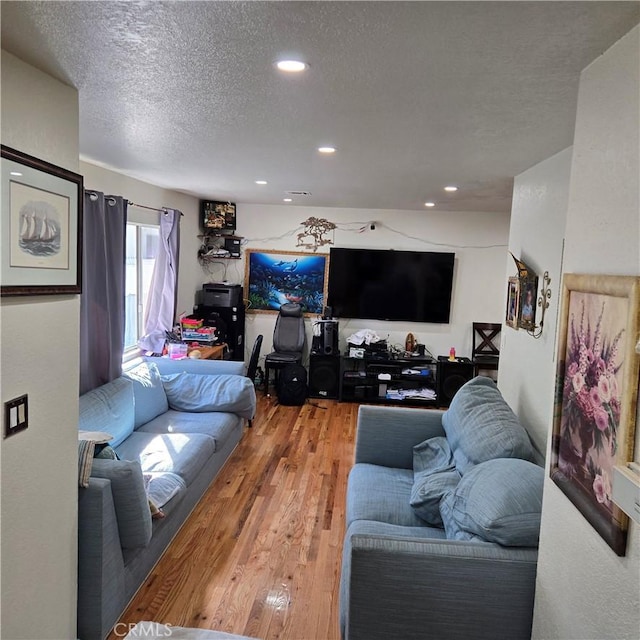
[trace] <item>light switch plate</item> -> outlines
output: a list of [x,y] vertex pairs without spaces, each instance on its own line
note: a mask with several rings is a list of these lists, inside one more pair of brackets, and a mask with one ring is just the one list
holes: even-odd
[[5,407],[5,420],[4,437],[6,438],[18,432],[28,428],[28,396],[25,394],[4,403]]

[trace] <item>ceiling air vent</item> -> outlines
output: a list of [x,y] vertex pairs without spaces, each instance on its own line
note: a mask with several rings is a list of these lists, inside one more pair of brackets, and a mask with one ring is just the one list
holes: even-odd
[[284,192],[288,195],[295,196],[310,196],[312,195],[310,191],[296,190],[290,190],[292,191],[288,191]]

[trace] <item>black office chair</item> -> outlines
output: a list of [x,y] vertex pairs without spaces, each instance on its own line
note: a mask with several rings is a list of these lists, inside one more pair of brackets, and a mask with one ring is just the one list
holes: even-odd
[[252,382],[255,380],[261,348],[263,340],[263,335],[261,334],[257,336],[253,346],[252,351],[247,367],[246,371],[246,375]]
[[304,319],[301,305],[296,303],[286,303],[281,305],[274,329],[273,342],[274,351],[265,356],[265,381],[264,385],[265,395],[269,395],[270,371],[275,370],[277,379],[278,371],[290,364],[301,364],[305,339]]
[[[502,325],[499,323],[478,323],[474,322],[473,327],[472,350],[472,361],[474,365],[474,375],[479,375],[479,371],[493,371],[497,372],[499,363],[500,348],[499,350],[500,338],[499,340]],[[492,378],[497,379],[497,373],[495,373]]]
[[[261,334],[256,337],[246,371],[246,375],[254,384],[257,370],[261,347],[263,339],[263,335]],[[249,420],[248,426],[252,428],[252,420]]]

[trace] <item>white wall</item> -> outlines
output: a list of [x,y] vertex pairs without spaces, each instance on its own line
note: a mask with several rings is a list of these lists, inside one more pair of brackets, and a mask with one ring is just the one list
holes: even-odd
[[[47,639],[74,638],[76,630],[77,532],[77,461],[79,296],[43,296],[24,298],[3,298],[0,313],[2,403],[25,393],[29,396],[29,429],[0,442],[1,477],[2,637],[9,639]],[[78,93],[2,50],[1,57],[2,101],[2,143],[78,173]]]
[[[542,162],[515,178],[509,242],[509,250],[539,274],[539,292],[543,273],[548,270],[551,281],[549,286],[552,293],[545,316],[542,335],[536,340],[523,329],[516,330],[504,324],[499,371],[499,387],[504,397],[519,417],[541,455],[545,455],[548,429],[552,417],[555,368],[555,342],[560,290],[563,240],[569,191],[569,178],[571,163],[571,149],[569,148]],[[517,275],[517,269],[512,257],[507,256],[507,275]],[[540,322],[540,307],[536,311],[536,323]],[[504,302],[506,306],[506,284]]]
[[[181,224],[181,242],[177,313],[191,313],[197,292],[204,283],[226,281],[244,285],[246,264],[244,252],[247,248],[298,251],[296,235],[302,222],[312,216],[330,220],[340,226],[331,236],[336,246],[433,251],[453,251],[456,255],[451,323],[447,325],[430,325],[413,323],[346,320],[340,323],[341,349],[350,334],[362,328],[372,328],[395,344],[404,344],[406,333],[411,332],[435,354],[447,354],[453,345],[459,355],[469,356],[471,349],[471,325],[472,321],[501,322],[504,314],[504,265],[510,216],[496,213],[426,212],[327,208],[295,206],[259,205],[237,203],[237,235],[244,238],[242,260],[220,259],[203,266],[196,260],[201,241],[197,236],[202,233],[198,200],[190,196],[144,183],[88,162],[80,162],[86,187],[122,196],[134,202],[154,207],[165,206],[180,209],[184,214]],[[247,313],[245,351],[247,359],[256,336],[261,333],[265,336],[262,357],[269,351],[276,315]],[[130,206],[128,216],[138,222],[157,221],[157,213]],[[306,320],[308,343],[311,339],[313,318]],[[370,231],[370,221],[376,221],[376,231]],[[328,244],[318,252],[329,252]]]
[[[340,321],[340,344],[343,349],[349,334],[364,328],[370,328],[393,344],[404,345],[407,333],[411,332],[436,355],[449,353],[450,346],[455,346],[458,355],[469,356],[471,351],[471,325],[472,321],[501,322],[504,314],[504,262],[506,253],[509,222],[509,214],[454,212],[428,212],[266,205],[238,204],[238,235],[245,236],[245,248],[297,251],[296,236],[300,223],[312,216],[326,219],[337,224],[338,228],[329,236],[335,241],[333,246],[432,251],[452,251],[456,254],[451,322],[445,325],[399,322],[344,320]],[[263,354],[269,350],[276,315],[247,313],[246,343],[249,348],[258,332],[264,334]],[[210,281],[226,280],[242,283],[244,279],[245,259],[238,261],[227,261],[224,266],[212,267]],[[307,321],[307,336],[310,341],[312,318]],[[328,253],[330,245],[324,245],[317,253]],[[370,230],[371,221],[376,221],[376,230]]]
[[[639,180],[640,92],[640,27],[636,27],[586,69],[581,74],[572,162],[563,271],[592,274],[640,274]],[[544,493],[533,637],[537,639],[608,639],[637,638],[640,626],[640,527],[631,521],[626,556],[619,558],[547,476]],[[636,436],[635,458],[640,459],[640,437]]]

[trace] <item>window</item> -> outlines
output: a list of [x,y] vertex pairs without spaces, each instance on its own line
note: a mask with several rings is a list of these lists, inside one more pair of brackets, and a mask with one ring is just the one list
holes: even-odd
[[137,348],[137,342],[143,332],[143,325],[153,270],[157,253],[160,235],[158,226],[145,225],[134,223],[127,223],[126,234],[126,271],[125,294],[125,353]]

